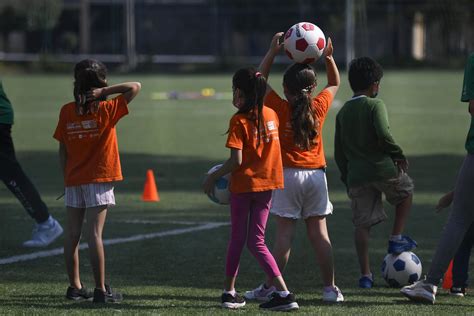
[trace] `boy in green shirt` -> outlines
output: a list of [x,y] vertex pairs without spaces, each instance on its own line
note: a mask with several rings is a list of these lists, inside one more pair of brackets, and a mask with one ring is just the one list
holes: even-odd
[[416,242],[407,236],[402,236],[405,223],[411,208],[414,185],[411,179],[406,173],[409,164],[401,148],[396,144],[390,132],[386,108],[382,100],[376,98],[383,73],[381,66],[371,58],[363,57],[351,61],[349,72],[349,81],[354,94],[353,98],[345,103],[336,117],[335,146],[335,159],[341,174],[341,179],[346,185],[353,213],[353,221],[355,228],[355,244],[359,262],[361,274],[359,281],[359,288],[371,288],[373,284],[373,277],[370,269],[368,247],[370,228],[388,218],[383,209],[382,193],[384,193],[388,202],[396,207],[395,218],[388,248],[388,253],[399,253],[410,250],[416,247]]
[[49,214],[47,206],[42,200],[36,189],[24,172],[17,160],[11,135],[11,129],[13,122],[13,111],[12,106],[3,89],[2,83],[0,80],[0,179],[15,196],[20,202],[28,213],[37,223],[33,231],[33,235],[31,239],[22,244],[26,247],[43,247],[50,244],[62,234],[63,230],[60,224]]

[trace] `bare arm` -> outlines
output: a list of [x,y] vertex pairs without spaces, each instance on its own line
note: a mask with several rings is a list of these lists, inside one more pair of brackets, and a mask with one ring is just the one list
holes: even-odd
[[63,175],[65,175],[65,171],[67,159],[67,153],[65,145],[62,143],[60,143],[59,148],[59,154],[60,166],[61,170],[63,173]]
[[229,159],[223,164],[221,168],[217,170],[213,173],[208,175],[203,185],[203,189],[206,194],[212,194],[215,181],[221,177],[237,169],[241,165],[242,161],[242,150],[238,149],[231,148],[231,154]]
[[139,92],[141,88],[141,83],[137,82],[126,82],[106,87],[100,88],[95,89],[90,91],[87,95],[88,100],[95,100],[103,96],[106,96],[114,94],[122,94],[125,99],[129,104]]
[[339,89],[340,83],[340,76],[339,71],[333,57],[333,50],[332,41],[329,37],[325,53],[326,54],[325,59],[326,68],[327,74],[327,79],[328,83],[325,89],[327,89],[331,92],[334,97]]
[[[283,42],[279,40],[281,39],[281,38],[284,34],[283,32],[278,32],[273,36],[269,49],[259,65],[259,70],[268,82],[268,77],[275,57],[281,49],[283,46]],[[268,83],[267,84],[267,89],[266,94],[273,90],[272,89]]]

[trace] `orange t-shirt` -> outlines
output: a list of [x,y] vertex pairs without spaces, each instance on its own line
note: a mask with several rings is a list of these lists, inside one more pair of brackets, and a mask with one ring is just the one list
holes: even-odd
[[230,191],[234,193],[257,192],[283,188],[283,171],[278,131],[278,118],[275,112],[271,109],[264,106],[262,110],[263,122],[261,129],[261,135],[260,144],[257,148],[257,128],[254,122],[248,119],[248,114],[236,114],[231,118],[229,126],[229,134],[225,147],[238,149],[242,150],[242,163],[238,169],[231,173]]
[[333,100],[333,96],[329,90],[325,89],[312,99],[312,105],[315,112],[316,118],[319,121],[318,134],[315,141],[315,145],[309,150],[302,149],[295,145],[294,140],[294,135],[291,124],[291,106],[288,101],[280,98],[275,91],[271,91],[265,98],[265,104],[269,107],[275,110],[278,116],[280,123],[279,131],[283,163],[284,167],[295,168],[313,169],[326,167],[326,163],[323,146],[322,131],[323,125],[329,109],[330,105]]
[[116,98],[100,102],[97,114],[96,113],[77,116],[74,101],[63,106],[61,110],[57,127],[53,137],[65,145],[67,155],[64,180],[66,186],[73,186],[91,183],[109,182],[123,180],[121,170],[115,125],[124,115],[128,114],[127,100],[121,95]]

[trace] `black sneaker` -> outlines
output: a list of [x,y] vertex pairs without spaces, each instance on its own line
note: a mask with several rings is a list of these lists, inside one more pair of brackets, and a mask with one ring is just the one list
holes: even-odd
[[105,292],[100,289],[95,288],[94,293],[93,302],[96,303],[117,303],[122,301],[123,297],[121,293],[116,292],[111,289],[109,285],[105,285],[106,289],[106,291]]
[[233,297],[231,294],[227,293],[223,293],[221,297],[221,299],[222,305],[221,303],[222,308],[235,309],[241,308],[241,307],[245,306],[246,303],[244,297],[237,293]]
[[70,286],[67,288],[66,297],[68,299],[77,301],[86,300],[92,300],[94,293],[91,291],[87,289],[81,284],[83,288],[79,289]]
[[462,297],[464,297],[466,294],[466,288],[464,287],[451,287],[449,291],[449,294],[453,296]]
[[295,295],[292,293],[289,294],[285,297],[281,297],[279,293],[275,292],[272,295],[271,299],[267,302],[259,305],[260,308],[275,311],[287,311],[299,309],[299,305],[297,303],[295,299]]

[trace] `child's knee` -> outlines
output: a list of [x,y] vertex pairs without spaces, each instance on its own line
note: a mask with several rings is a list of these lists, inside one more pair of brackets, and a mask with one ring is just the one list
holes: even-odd
[[79,241],[81,237],[82,232],[81,229],[68,229],[65,236],[68,240],[75,242]]

